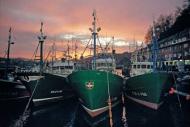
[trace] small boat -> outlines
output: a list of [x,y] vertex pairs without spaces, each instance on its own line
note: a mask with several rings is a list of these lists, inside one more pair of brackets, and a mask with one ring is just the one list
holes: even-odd
[[181,93],[185,93],[188,94],[184,97],[187,97],[187,95],[190,95],[190,73],[189,69],[190,61],[188,60],[181,60],[177,61],[177,69],[179,69],[175,72],[175,76],[176,80],[174,81],[176,81],[174,86],[173,87],[178,91],[183,92]]
[[[62,68],[63,63],[62,62],[58,64],[56,63],[54,63],[52,67],[46,68],[44,67],[43,54],[43,45],[44,41],[46,38],[47,37],[43,35],[42,29],[43,23],[41,23],[41,30],[40,28],[41,35],[38,37],[40,46],[40,66],[33,69],[35,71],[24,73],[20,73],[20,75],[24,75],[22,77],[23,80],[22,81],[28,86],[29,90],[32,95],[32,100],[35,106],[36,105],[41,105],[46,103],[53,102],[70,98],[71,97],[74,95],[71,87],[67,82],[66,80],[67,74],[62,71],[68,70],[64,68]],[[72,65],[69,66],[73,69]]]
[[23,100],[27,100],[30,96],[30,95],[25,85],[21,82],[19,78],[15,73],[15,72],[18,68],[15,66],[11,66],[10,64],[10,60],[9,56],[10,52],[10,48],[11,44],[14,44],[11,39],[11,29],[10,27],[9,33],[8,48],[6,61],[1,61],[0,72],[0,102],[3,103],[8,104],[8,102],[12,103],[13,102],[21,102]]
[[82,106],[91,118],[97,117],[98,116],[104,113],[117,105],[120,101],[121,93],[123,85],[123,78],[115,72],[116,64],[113,55],[109,56],[108,54],[104,54],[102,57],[98,57],[98,55],[96,55],[96,44],[97,32],[100,31],[100,28],[96,28],[96,13],[94,10],[93,14],[93,18],[94,20],[92,24],[93,24],[93,29],[90,28],[90,29],[92,33],[94,45],[93,48],[94,52],[93,59],[90,59],[90,62],[88,62],[87,69],[77,70],[70,74],[68,77],[69,82],[73,88],[76,92],[79,98],[79,100]]
[[152,54],[153,58],[152,61],[143,62],[137,61],[132,61],[130,76],[126,81],[125,92],[126,97],[134,101],[150,108],[153,109],[157,110],[162,105],[164,101],[165,95],[169,95],[168,94],[170,88],[174,83],[174,76],[173,74],[166,71],[159,71],[157,68],[157,62],[158,64],[157,57],[157,42],[154,29],[153,30],[153,45]]

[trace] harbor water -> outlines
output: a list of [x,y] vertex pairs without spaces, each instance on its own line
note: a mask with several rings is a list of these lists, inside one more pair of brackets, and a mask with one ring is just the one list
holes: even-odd
[[[178,98],[174,95],[168,97],[164,104],[160,107],[160,109],[156,111],[145,107],[127,99],[125,104],[126,110],[127,126],[130,127],[189,127],[190,123],[190,102],[185,100],[183,97]],[[82,108],[76,98],[65,100],[43,106],[34,107],[31,112],[29,118],[25,122],[24,126],[27,127],[88,127],[92,126],[99,127],[109,127],[109,119],[108,115],[105,115],[106,118],[102,118],[97,121],[93,121],[93,125],[88,118],[87,114]],[[13,104],[1,107],[0,118],[0,127],[16,127],[15,122],[18,120],[24,109],[24,106],[20,103],[14,106]],[[122,120],[122,106],[117,106],[113,111],[113,115],[114,127],[123,127]]]

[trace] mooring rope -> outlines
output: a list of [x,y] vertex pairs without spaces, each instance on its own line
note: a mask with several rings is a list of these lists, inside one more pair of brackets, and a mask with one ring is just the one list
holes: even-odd
[[[32,94],[25,108],[24,112],[27,111],[28,108],[32,100],[34,94],[39,83],[39,80],[41,79],[38,79],[35,85],[35,87],[33,91],[32,90]],[[41,76],[41,75],[40,74],[40,76]],[[23,112],[23,114],[24,114],[24,113]]]
[[[182,111],[182,106],[181,101],[178,94],[177,93],[177,98],[179,103],[180,109],[181,113]],[[176,88],[177,91],[178,89],[178,84],[177,84],[175,76],[173,72],[172,73],[173,77]]]
[[23,113],[19,118],[20,119],[16,120],[16,122],[12,125],[10,126],[13,127],[23,127],[26,122],[26,121],[29,116],[30,111],[28,111],[28,109],[30,105],[33,98],[34,93],[39,83],[39,80],[41,79],[38,79],[35,85],[35,87],[33,91],[32,92],[31,97],[30,97],[28,102]]
[[122,102],[123,106],[122,117],[123,127],[128,127],[126,114],[125,101],[123,91],[122,94]]
[[109,76],[109,75],[107,70],[107,84],[108,88],[107,86],[108,90],[108,101],[109,115],[109,119],[110,127],[113,127],[113,123],[112,114],[112,106],[110,94],[110,89]]

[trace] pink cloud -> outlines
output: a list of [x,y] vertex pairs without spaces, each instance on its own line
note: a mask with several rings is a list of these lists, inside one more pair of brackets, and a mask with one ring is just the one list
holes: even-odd
[[[92,19],[92,10],[95,9],[97,10],[98,21],[98,25],[103,28],[99,35],[112,36],[124,38],[128,40],[132,40],[134,36],[138,40],[144,40],[144,36],[148,28],[151,24],[153,15],[157,17],[161,14],[168,14],[174,11],[177,6],[182,6],[184,0],[146,0],[142,1],[138,0],[51,0],[15,0],[17,1],[9,0],[1,0],[0,3],[0,48],[1,52],[6,48],[8,32],[9,27],[12,26],[14,30],[14,34],[16,39],[18,43],[14,47],[14,57],[28,57],[30,53],[32,55],[32,50],[34,50],[37,43],[37,36],[39,33],[40,26],[40,22],[43,21],[44,23],[44,32],[48,37],[47,42],[51,43],[54,38],[59,38],[60,35],[71,33],[76,34],[85,34],[83,35],[91,34],[88,29],[91,25]],[[118,50],[123,51],[126,49],[124,48],[118,48]],[[22,49],[18,48],[20,47],[25,47]]]

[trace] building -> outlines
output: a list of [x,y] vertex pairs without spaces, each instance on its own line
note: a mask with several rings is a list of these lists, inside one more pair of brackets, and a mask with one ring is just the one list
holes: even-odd
[[[159,61],[169,61],[170,63],[174,61],[185,61],[185,64],[188,64],[190,67],[190,17],[190,3],[181,13],[176,19],[175,23],[166,31],[161,33],[157,41],[158,46],[157,59]],[[147,45],[147,47],[139,49],[136,51],[132,53],[131,57],[132,57],[131,61],[152,61],[152,50],[153,45],[151,43]]]
[[159,56],[161,59],[166,61],[167,60],[190,60],[190,28],[189,28],[187,29],[186,29],[175,34],[161,40],[160,39],[158,43],[159,51]]

